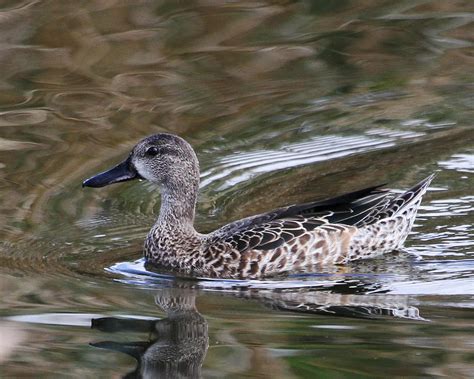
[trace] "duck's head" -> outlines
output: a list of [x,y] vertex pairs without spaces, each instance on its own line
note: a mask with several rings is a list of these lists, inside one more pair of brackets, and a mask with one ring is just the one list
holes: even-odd
[[166,189],[170,188],[175,191],[182,191],[194,189],[198,185],[199,179],[199,166],[197,158],[191,146],[184,139],[171,134],[162,133],[150,136],[142,140],[134,147],[126,160],[111,169],[96,175],[84,181],[82,185],[89,187],[102,187],[110,184],[127,181],[135,179],[144,179],[154,183]]

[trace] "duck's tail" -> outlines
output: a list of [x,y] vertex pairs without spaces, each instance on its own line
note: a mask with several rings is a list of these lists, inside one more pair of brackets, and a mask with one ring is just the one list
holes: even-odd
[[426,193],[428,187],[436,175],[434,173],[429,176],[402,194],[396,197],[389,202],[385,211],[386,213],[386,217],[392,217],[398,214],[408,212],[411,208],[415,213],[413,219],[416,215],[416,212],[424,194]]
[[413,226],[417,211],[423,196],[435,175],[432,174],[405,192],[389,200],[382,210],[371,216],[371,220],[359,229],[358,233],[354,236],[351,247],[352,251],[349,256],[349,260],[374,257],[381,254],[401,248]]
[[400,238],[396,247],[396,249],[400,249],[403,245],[413,226],[417,213],[420,204],[423,196],[426,193],[427,189],[434,178],[436,174],[432,174],[393,200],[391,202],[392,215],[389,217],[395,218],[399,218],[402,220],[399,232]]

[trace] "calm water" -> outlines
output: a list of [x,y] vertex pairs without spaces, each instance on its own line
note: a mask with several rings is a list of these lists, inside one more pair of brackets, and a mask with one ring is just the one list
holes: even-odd
[[[127,375],[231,378],[474,377],[474,364],[474,4],[470,1],[284,1],[264,2],[176,1],[6,1],[0,7],[0,377],[121,377]],[[195,146],[202,167],[202,185],[197,222],[199,230],[208,231],[232,220],[287,204],[306,201],[384,182],[400,191],[435,171],[439,173],[426,197],[405,250],[374,260],[273,281],[186,281],[146,272],[140,259],[142,241],[159,208],[159,195],[149,183],[133,182],[97,190],[81,189],[81,180],[121,160],[138,139],[163,130],[178,133]]]

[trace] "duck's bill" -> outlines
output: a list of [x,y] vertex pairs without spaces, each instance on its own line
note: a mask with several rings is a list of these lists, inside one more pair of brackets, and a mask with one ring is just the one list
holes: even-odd
[[98,174],[92,177],[85,180],[82,184],[83,187],[94,187],[94,188],[106,186],[110,184],[122,182],[141,178],[132,164],[130,158],[128,159],[109,170]]

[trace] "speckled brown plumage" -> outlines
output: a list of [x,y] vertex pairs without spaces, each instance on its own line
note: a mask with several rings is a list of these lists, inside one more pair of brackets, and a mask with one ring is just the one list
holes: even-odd
[[110,170],[86,180],[84,186],[97,187],[134,178],[144,178],[159,185],[162,196],[160,215],[146,238],[144,250],[147,262],[187,275],[217,278],[246,278],[257,279],[298,270],[315,270],[324,264],[342,264],[359,259],[370,258],[401,248],[412,227],[421,199],[432,179],[433,174],[404,193],[397,195],[377,187],[373,187],[325,200],[285,207],[266,213],[233,222],[209,234],[200,234],[194,228],[193,224],[199,181],[199,167],[197,157],[189,144],[179,137],[168,134],[158,134],[142,140],[135,146],[127,160]]

